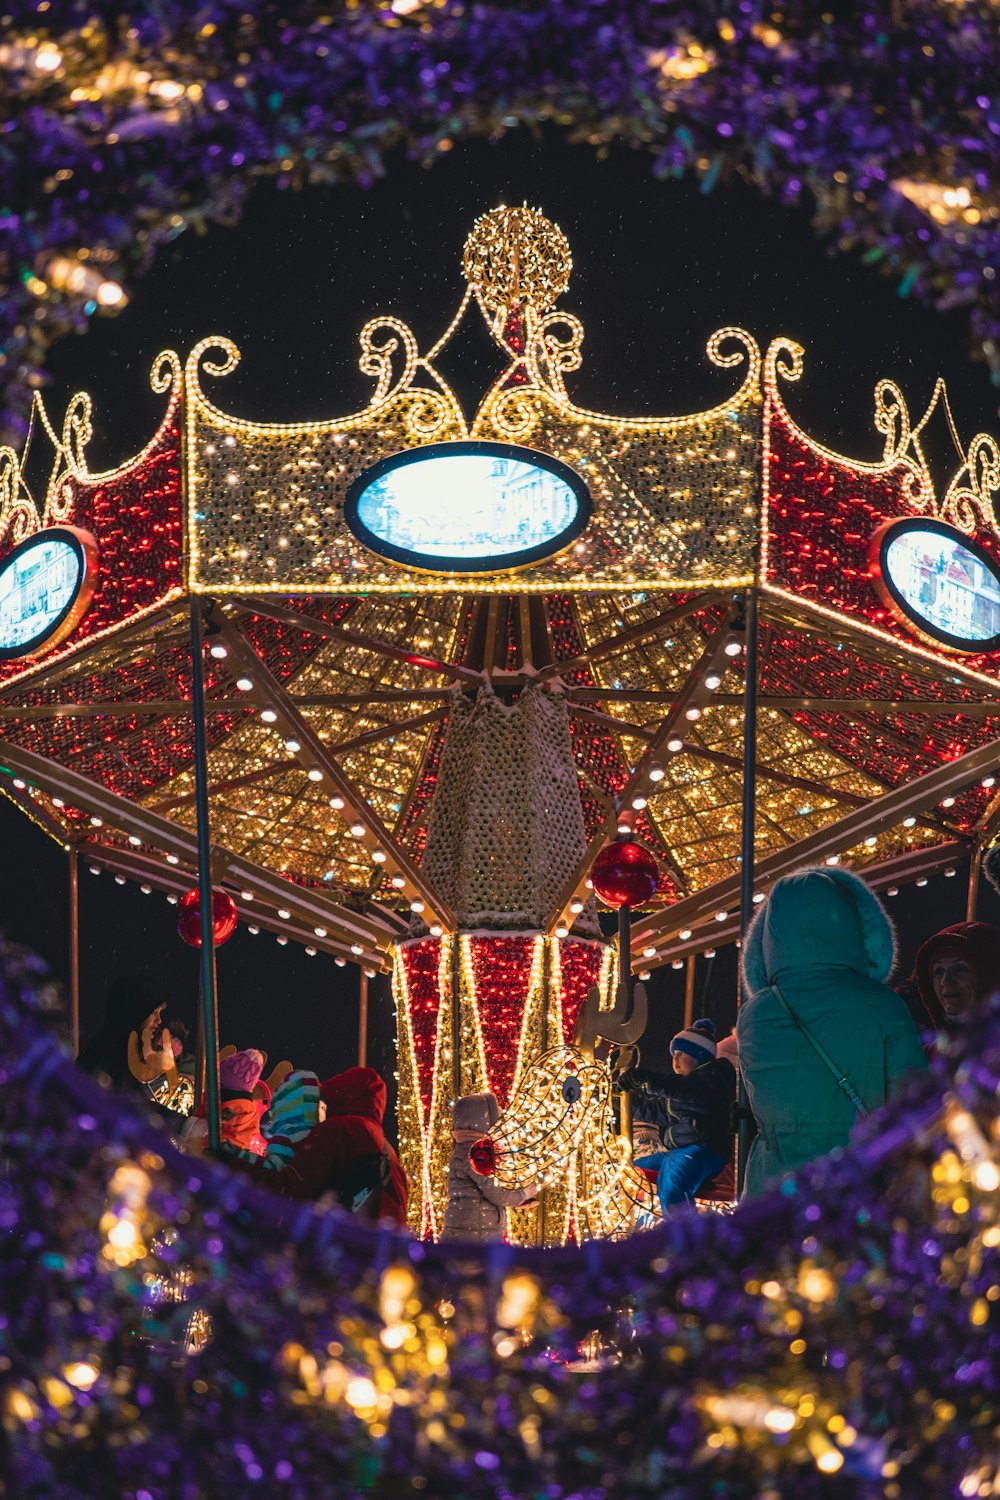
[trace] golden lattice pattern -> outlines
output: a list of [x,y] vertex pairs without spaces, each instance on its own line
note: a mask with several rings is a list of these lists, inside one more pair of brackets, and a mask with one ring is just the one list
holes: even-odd
[[[382,871],[372,862],[369,850],[351,835],[349,815],[332,805],[328,793],[309,778],[275,728],[254,715],[242,718],[230,735],[209,751],[209,774],[213,841],[226,849],[294,877],[323,882],[329,889],[384,893]],[[334,756],[338,746],[412,716],[415,709],[405,696],[408,691],[427,687],[427,676],[419,668],[354,643],[327,641],[308,657],[286,684],[306,720]],[[388,829],[395,830],[422,768],[429,731],[426,725],[408,728],[337,757],[338,762]],[[351,617],[352,629],[392,645],[416,646],[434,656],[451,656],[461,612],[459,596],[419,602],[392,597],[360,602]],[[192,829],[195,825],[193,773],[185,770],[170,784],[170,817]],[[399,701],[329,706],[309,704],[312,697],[357,694],[359,689],[399,691]],[[155,807],[162,793],[152,793],[147,800]]]
[[[455,912],[459,927],[516,930],[543,928],[554,900],[586,851],[586,841],[565,701],[540,689],[530,689],[508,708],[487,685],[473,698],[459,693],[452,704],[423,862],[427,877]],[[599,931],[592,899],[576,922],[576,932],[596,935]]]
[[[650,796],[645,814],[661,833],[689,893],[704,890],[738,872],[741,847],[742,779],[742,706],[708,706],[696,722],[683,725],[683,741],[689,749],[663,757],[664,776]],[[877,797],[884,789],[881,782],[820,744],[788,716],[770,708],[758,713],[758,775],[755,841],[757,860],[835,822],[858,801]],[[603,657],[594,669],[601,686],[664,693],[662,700],[607,701],[606,712],[621,721],[654,729],[662,719],[665,707],[705,645],[705,624],[695,615],[676,621],[665,638],[637,642]],[[587,644],[609,638],[615,630],[653,619],[664,605],[654,596],[580,598],[578,614]],[[881,829],[853,852],[858,865],[906,852],[945,839],[918,821]],[[736,662],[719,668],[719,695],[743,696],[742,671]],[[623,730],[619,740],[625,764],[633,765],[645,749],[645,739]],[[788,785],[768,777],[768,770],[809,783],[810,787]],[[728,757],[728,765],[711,757]]]
[[469,284],[475,288],[485,308],[492,313],[506,310],[522,302],[542,312],[551,307],[568,286],[572,263],[569,245],[561,229],[537,211],[526,206],[520,208],[503,206],[479,216],[466,241],[463,253],[463,270]]

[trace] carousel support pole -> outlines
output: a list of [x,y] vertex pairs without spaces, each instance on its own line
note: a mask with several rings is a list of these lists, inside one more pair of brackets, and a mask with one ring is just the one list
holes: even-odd
[[358,1053],[358,1066],[363,1067],[367,1066],[368,996],[368,974],[362,965],[359,969],[359,1030]]
[[685,980],[685,994],[683,1023],[684,1029],[690,1029],[694,1016],[694,1000],[696,969],[696,954],[690,953],[687,960]]
[[215,956],[206,734],[205,729],[204,648],[202,604],[198,598],[192,597],[190,604],[192,685],[192,715],[194,727],[195,790],[201,929],[201,963],[200,1014],[203,1046],[200,1065],[204,1070],[209,1149],[217,1149],[220,1143],[220,1101],[218,1063],[218,1017]]
[[[741,897],[740,916],[741,940],[745,938],[753,913],[755,850],[758,665],[758,590],[753,585],[746,593],[745,643],[744,720],[741,873]],[[737,1192],[742,1193],[746,1172],[746,1163],[750,1140],[750,1125],[745,1084],[740,1070],[737,1146]],[[742,1001],[742,979],[738,978],[737,1005]]]
[[976,921],[976,913],[981,866],[981,848],[976,844],[970,854],[970,866],[967,896],[966,921],[970,923]]
[[69,960],[71,1035],[74,1056],[78,1056],[80,1048],[80,980],[79,957],[79,858],[77,844],[71,843],[67,846],[68,862],[69,930]]

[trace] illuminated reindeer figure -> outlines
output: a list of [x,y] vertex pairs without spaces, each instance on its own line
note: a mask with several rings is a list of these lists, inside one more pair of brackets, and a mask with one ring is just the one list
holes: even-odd
[[[526,1068],[516,1085],[507,1107],[474,1156],[504,1189],[564,1182],[568,1187],[567,1232],[575,1222],[577,1238],[614,1238],[634,1230],[637,1212],[649,1208],[649,1185],[631,1164],[630,1122],[626,1094],[621,1100],[622,1134],[616,1131],[612,1103],[614,1079],[628,1064],[633,1046],[645,1029],[648,1013],[645,986],[621,982],[612,1008],[601,1010],[599,989],[592,988],[578,1015],[573,1044],[551,1047]],[[621,1048],[615,1067],[606,1059],[610,1048],[601,1044],[613,1044]]]

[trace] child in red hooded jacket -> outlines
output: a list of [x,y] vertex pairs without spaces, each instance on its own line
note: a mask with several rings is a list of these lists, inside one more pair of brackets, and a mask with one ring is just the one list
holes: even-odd
[[368,1067],[354,1067],[321,1083],[321,1119],[297,1148],[285,1171],[280,1174],[279,1191],[294,1198],[315,1201],[329,1193],[344,1207],[373,1220],[388,1219],[402,1225],[406,1222],[408,1193],[405,1175],[395,1151],[386,1139],[382,1126],[386,1103],[386,1085],[378,1073]]

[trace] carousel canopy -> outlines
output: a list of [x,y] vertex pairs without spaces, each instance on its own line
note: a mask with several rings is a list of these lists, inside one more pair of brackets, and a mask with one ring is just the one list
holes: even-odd
[[[845,861],[879,887],[949,869],[1000,829],[1000,796],[995,789],[1000,553],[991,497],[1000,486],[1000,448],[982,433],[963,448],[940,384],[918,423],[890,381],[874,390],[882,459],[860,463],[813,442],[786,409],[780,383],[799,378],[803,350],[779,337],[764,351],[735,327],[713,334],[707,356],[728,375],[712,410],[671,417],[620,417],[578,408],[564,380],[581,363],[582,327],[554,305],[569,283],[569,252],[560,230],[530,209],[498,210],[479,220],[465,246],[466,295],[445,334],[425,353],[403,322],[379,317],[361,331],[361,367],[376,384],[364,410],[324,422],[278,425],[232,418],[204,394],[201,378],[231,371],[239,351],[220,337],[156,360],[152,382],[168,399],[162,425],[142,453],[110,472],[89,472],[90,399],[73,399],[60,431],[36,399],[35,423],[53,455],[45,496],[34,501],[14,453],[0,455],[0,789],[56,839],[76,843],[89,863],[178,896],[192,885],[197,862],[191,710],[190,599],[203,603],[214,882],[234,897],[242,920],[379,968],[415,910],[429,927],[454,930],[456,915],[422,863],[447,722],[457,702],[487,685],[508,703],[530,686],[567,700],[587,848],[549,903],[546,930],[570,929],[586,903],[590,861],[619,828],[650,848],[663,871],[659,893],[635,928],[636,967],[648,968],[737,934],[747,678],[745,635],[748,596],[755,594],[761,627],[756,679],[756,890],[803,862]],[[496,342],[501,371],[470,421],[435,362],[462,316],[479,308]],[[932,473],[923,439],[934,424],[947,425],[956,453],[951,474]]]

